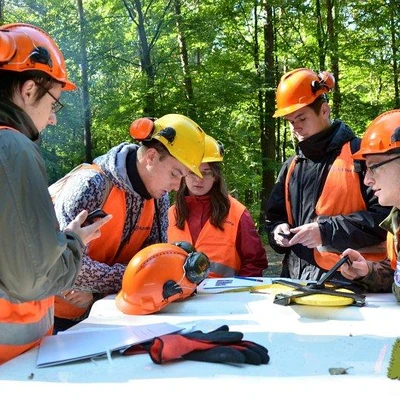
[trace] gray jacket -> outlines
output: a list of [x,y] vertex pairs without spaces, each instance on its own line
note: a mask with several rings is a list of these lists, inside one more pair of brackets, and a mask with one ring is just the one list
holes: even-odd
[[60,232],[52,203],[47,188],[47,176],[44,163],[38,147],[27,134],[8,129],[0,129],[0,205],[1,209],[0,218],[0,298],[5,298],[12,301],[28,301],[42,299],[56,294],[72,285],[81,266],[81,259],[84,246],[80,239],[72,232]]

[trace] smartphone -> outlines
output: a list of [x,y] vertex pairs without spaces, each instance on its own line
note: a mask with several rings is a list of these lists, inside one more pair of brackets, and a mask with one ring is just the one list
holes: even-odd
[[279,235],[289,240],[295,235],[292,233],[287,234],[282,232],[278,232]]
[[103,218],[109,214],[105,213],[102,209],[97,209],[89,213],[86,219],[82,225],[82,226],[86,226],[90,225],[96,221],[97,220]]

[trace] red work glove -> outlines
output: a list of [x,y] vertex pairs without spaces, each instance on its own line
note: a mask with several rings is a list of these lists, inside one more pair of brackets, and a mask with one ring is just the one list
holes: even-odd
[[205,334],[201,331],[196,331],[185,335],[175,334],[165,335],[154,339],[151,343],[148,350],[151,358],[154,363],[161,364],[180,358],[196,361],[212,362],[217,363],[246,363],[255,365],[266,364],[269,362],[268,350],[264,347],[253,342],[242,340],[243,336],[242,332],[229,332],[229,327],[225,325],[213,331]]

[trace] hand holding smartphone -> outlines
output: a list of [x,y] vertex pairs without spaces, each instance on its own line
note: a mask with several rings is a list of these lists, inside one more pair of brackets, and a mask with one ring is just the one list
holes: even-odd
[[292,233],[286,234],[288,233],[278,232],[279,235],[289,240],[295,235]]
[[97,209],[89,213],[86,219],[82,225],[82,226],[86,226],[90,225],[96,221],[97,220],[103,218],[109,214],[106,213],[101,209]]

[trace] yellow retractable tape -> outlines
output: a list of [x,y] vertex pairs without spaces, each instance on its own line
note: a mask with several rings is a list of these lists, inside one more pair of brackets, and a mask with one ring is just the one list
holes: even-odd
[[[334,295],[324,294],[308,294],[302,297],[295,297],[291,299],[291,303],[316,306],[333,307],[350,305],[354,303],[354,300],[351,298],[338,296]],[[268,293],[276,295],[282,293],[288,294],[289,293],[295,294],[302,293],[300,290],[297,290],[290,286],[279,283],[275,284],[271,284],[269,288],[259,290],[255,287],[251,292],[261,292]],[[354,292],[347,289],[341,289],[343,288],[334,290],[337,292],[349,293],[353,294]]]

